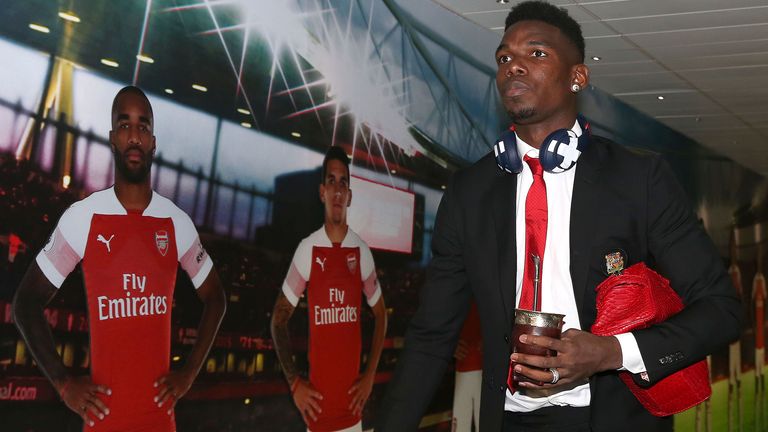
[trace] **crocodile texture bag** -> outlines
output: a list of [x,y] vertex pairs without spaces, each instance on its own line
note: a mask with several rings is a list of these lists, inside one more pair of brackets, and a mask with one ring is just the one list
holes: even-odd
[[[669,281],[649,268],[643,263],[638,263],[626,269],[622,274],[610,276],[596,287],[597,297],[596,301],[597,317],[591,329],[593,334],[604,336],[614,335],[645,328],[665,320],[683,309],[683,303],[676,293],[670,286]],[[646,409],[655,416],[667,416],[683,411],[700,403],[711,395],[707,362],[703,360],[670,375],[647,388],[637,385],[628,371],[619,371],[619,376]]]

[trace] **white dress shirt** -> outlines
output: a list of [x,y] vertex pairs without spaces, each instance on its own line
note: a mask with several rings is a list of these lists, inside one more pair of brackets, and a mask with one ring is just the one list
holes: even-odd
[[[577,166],[562,173],[543,172],[543,176],[546,186],[548,216],[546,241],[541,274],[541,310],[545,312],[563,314],[564,318],[563,332],[572,328],[581,330],[570,271],[570,221],[572,194]],[[506,394],[505,411],[528,412],[548,406],[569,406],[580,407],[589,406],[591,397],[589,383],[545,397],[530,397],[517,392],[513,394],[507,389]],[[516,200],[516,245],[517,255],[516,296],[518,303],[521,296],[525,259],[525,213],[527,193],[533,182],[533,175],[527,163],[523,162],[523,171],[518,174]],[[623,368],[635,374],[646,370],[634,336],[630,332],[616,336],[621,346],[623,361]],[[535,158],[539,157],[539,150],[524,142],[518,136],[516,144],[521,160],[525,155]],[[577,121],[572,129],[577,135],[581,135],[582,131]]]

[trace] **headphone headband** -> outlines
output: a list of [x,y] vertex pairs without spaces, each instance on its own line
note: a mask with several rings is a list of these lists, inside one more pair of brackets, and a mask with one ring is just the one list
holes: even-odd
[[[546,137],[539,147],[539,159],[543,169],[548,172],[556,173],[563,172],[574,167],[580,155],[588,146],[591,139],[591,125],[579,114],[576,118],[582,134],[578,135],[572,129],[560,129],[553,132]],[[502,134],[493,146],[496,160],[498,167],[504,171],[517,174],[522,171],[522,162],[517,147],[517,138],[513,124],[509,129]]]

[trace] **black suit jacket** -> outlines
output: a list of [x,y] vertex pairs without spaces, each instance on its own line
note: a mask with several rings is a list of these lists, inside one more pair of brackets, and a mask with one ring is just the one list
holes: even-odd
[[[660,325],[634,332],[651,384],[699,360],[739,336],[742,318],[740,304],[718,253],[690,209],[684,194],[668,165],[658,155],[638,154],[600,137],[595,137],[578,161],[573,190],[570,229],[571,276],[582,330],[589,330],[596,317],[594,288],[605,278],[605,253],[621,249],[628,255],[628,265],[643,261],[666,277],[686,305],[684,310]],[[476,300],[481,319],[484,355],[480,421],[480,429],[486,432],[501,430],[515,301],[516,259],[515,222],[516,176],[498,170],[492,153],[473,165],[456,173],[439,206],[432,242],[433,256],[421,294],[419,308],[410,324],[397,369],[378,417],[377,431],[396,432],[415,430],[448,366],[472,296]],[[620,430],[644,432],[672,430],[672,418],[655,418],[644,409],[613,371],[594,375],[590,381],[592,427],[595,432]]]

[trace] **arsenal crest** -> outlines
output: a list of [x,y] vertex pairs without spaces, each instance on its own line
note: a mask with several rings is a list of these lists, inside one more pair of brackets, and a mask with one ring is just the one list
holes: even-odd
[[606,272],[609,276],[612,275],[621,275],[625,267],[626,257],[626,253],[621,250],[617,250],[606,254],[605,257]]
[[357,258],[355,254],[351,253],[347,255],[347,260],[346,258],[348,268],[350,272],[350,273],[354,273],[357,267]]
[[158,251],[163,257],[167,254],[169,243],[169,237],[167,231],[163,230],[155,231],[155,240]]

